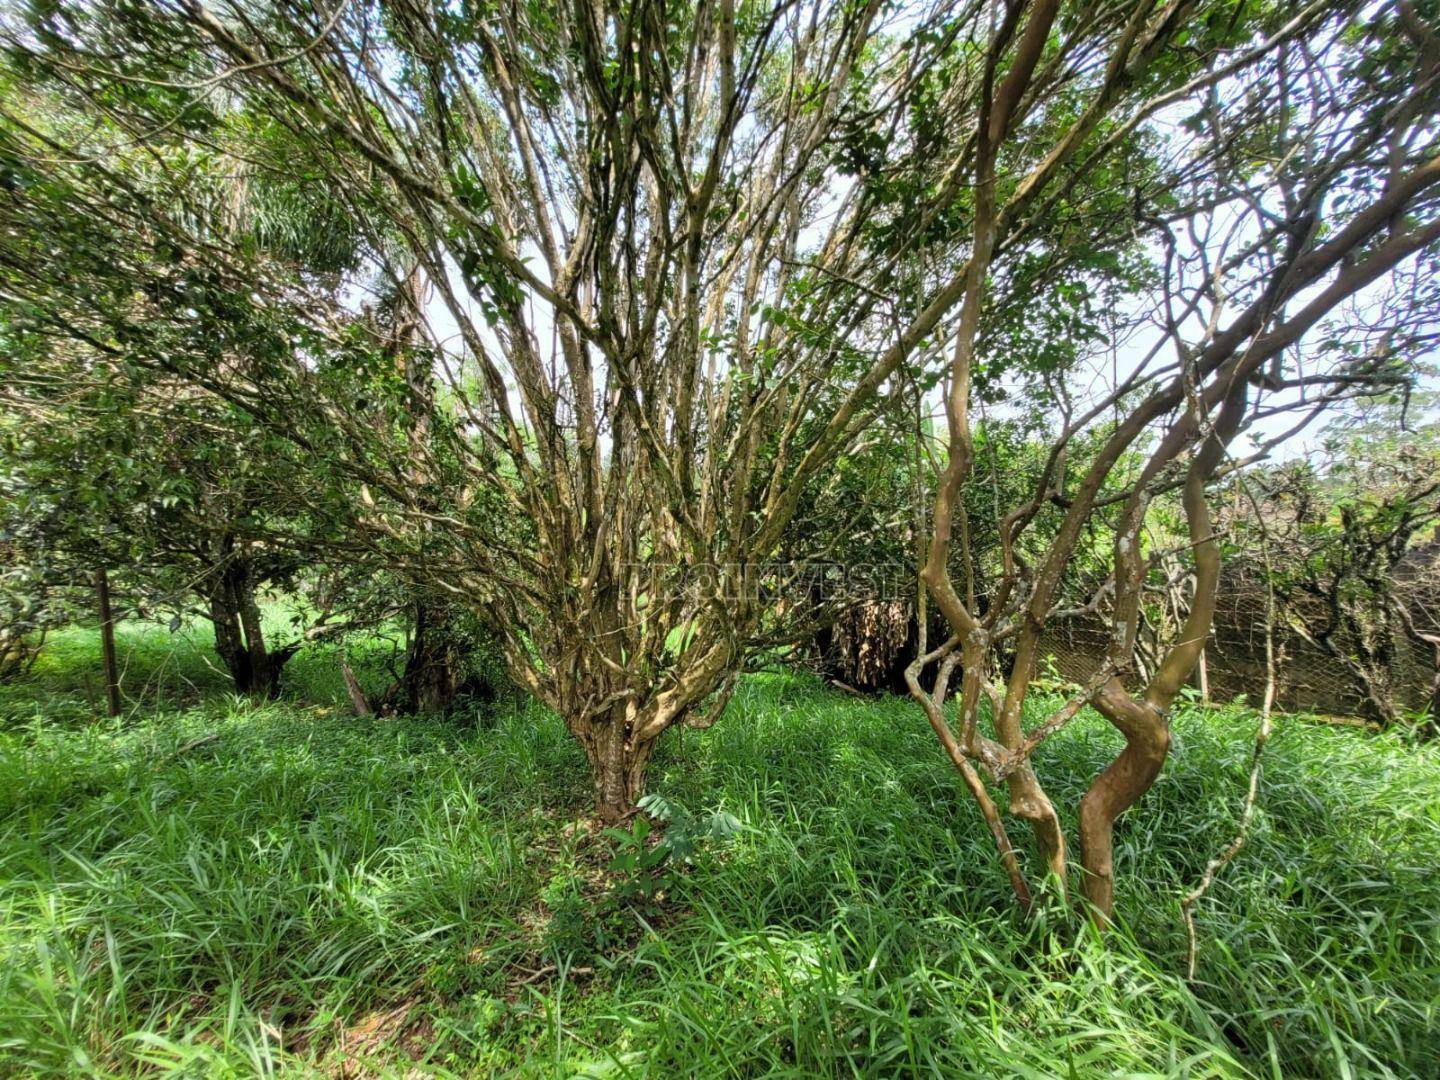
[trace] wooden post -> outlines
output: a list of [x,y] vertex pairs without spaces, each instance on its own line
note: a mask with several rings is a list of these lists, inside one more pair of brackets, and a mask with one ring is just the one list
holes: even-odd
[[103,567],[97,572],[96,581],[100,613],[102,655],[108,714],[112,717],[120,716],[121,706],[114,634],[114,620],[111,605],[107,571]]

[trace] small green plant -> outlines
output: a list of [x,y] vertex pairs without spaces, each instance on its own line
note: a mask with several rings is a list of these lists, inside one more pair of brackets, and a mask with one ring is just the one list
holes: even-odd
[[728,841],[745,827],[737,817],[722,810],[696,817],[678,804],[653,794],[638,803],[645,816],[636,816],[628,829],[610,828],[601,834],[613,847],[607,867],[611,880],[601,895],[587,894],[573,870],[556,874],[540,894],[551,914],[545,942],[548,954],[571,961],[602,955],[634,936],[636,914],[649,918],[658,914],[667,895],[677,886],[683,869],[696,866],[712,843]]
[[[716,811],[696,818],[680,805],[652,793],[639,801],[639,807],[649,818],[637,815],[629,830],[611,828],[603,834],[614,842],[616,850],[608,868],[619,879],[610,892],[610,899],[617,903],[635,903],[650,907],[675,885],[680,866],[693,864],[709,842],[727,842],[744,828],[740,820],[728,812]],[[666,828],[657,841],[650,842],[654,829],[650,819],[663,823]]]

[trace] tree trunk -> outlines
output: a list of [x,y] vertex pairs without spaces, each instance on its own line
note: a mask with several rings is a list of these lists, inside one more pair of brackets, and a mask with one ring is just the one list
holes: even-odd
[[291,648],[269,652],[264,638],[260,612],[248,571],[242,562],[235,560],[219,575],[206,597],[215,637],[215,649],[230,674],[237,692],[272,700],[279,696],[281,676],[284,666],[296,650]]
[[218,588],[207,598],[210,616],[214,630],[215,650],[229,672],[237,692],[244,694],[251,691],[253,683],[253,673],[249,651],[245,647],[238,613],[226,585]]
[[398,692],[399,709],[403,712],[442,712],[452,704],[462,687],[459,661],[443,610],[422,601],[416,605],[415,627]]
[[238,602],[240,621],[244,630],[252,677],[251,693],[271,701],[279,696],[281,674],[285,664],[293,653],[294,649],[272,652],[268,649],[264,636],[260,611],[247,567],[240,563],[234,590]]
[[1082,890],[1092,906],[1097,925],[1107,926],[1113,912],[1114,886],[1113,830],[1117,817],[1146,794],[1160,774],[1172,743],[1168,721],[1163,711],[1149,702],[1113,692],[1108,686],[1095,700],[1098,710],[1122,732],[1127,742],[1122,752],[1094,781],[1079,803],[1079,831],[1082,866],[1085,872]]
[[638,801],[644,795],[645,774],[653,749],[653,742],[635,744],[630,738],[630,724],[626,717],[624,707],[619,707],[609,715],[594,720],[582,721],[572,727],[585,748],[594,786],[596,815],[604,825],[619,824],[634,814]]
[[103,568],[98,571],[96,580],[100,622],[103,670],[106,693],[108,715],[112,717],[120,716],[121,705],[114,633],[114,625],[107,571]]

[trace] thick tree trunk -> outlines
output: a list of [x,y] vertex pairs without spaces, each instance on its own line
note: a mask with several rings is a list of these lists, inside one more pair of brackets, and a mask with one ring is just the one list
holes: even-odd
[[270,651],[265,640],[260,613],[253,586],[249,579],[248,568],[241,566],[242,577],[235,584],[235,593],[238,601],[240,621],[244,630],[252,677],[251,693],[272,700],[278,697],[280,690],[281,674],[294,649]]
[[447,631],[447,621],[442,610],[422,602],[417,604],[414,631],[397,695],[399,709],[403,712],[442,712],[451,705],[462,688],[460,661],[452,636]]
[[238,693],[250,693],[253,683],[253,674],[249,652],[245,647],[238,613],[226,587],[220,587],[208,597],[209,614],[214,630],[215,650],[229,672]]
[[1147,701],[1132,699],[1121,692],[1102,692],[1095,701],[1100,710],[1123,734],[1127,744],[1113,762],[1097,777],[1079,803],[1079,831],[1082,867],[1085,871],[1083,888],[1098,924],[1107,925],[1114,908],[1114,858],[1113,835],[1116,818],[1148,792],[1162,770],[1172,742],[1165,712]]
[[602,718],[580,722],[572,726],[586,751],[594,787],[596,815],[603,824],[612,825],[622,822],[634,814],[639,799],[643,796],[646,771],[653,749],[653,742],[635,743],[631,738],[630,725],[621,708]]
[[[1118,674],[1104,684],[1091,702],[1123,735],[1126,747],[1092,783],[1079,806],[1084,890],[1097,925],[1103,929],[1112,920],[1114,897],[1114,822],[1149,790],[1162,770],[1171,746],[1168,709],[1192,674],[1213,626],[1221,561],[1206,497],[1206,486],[1245,410],[1247,384],[1239,382],[1229,392],[1212,428],[1188,466],[1182,499],[1195,562],[1194,594],[1188,613],[1172,647],[1161,657],[1142,697],[1131,697]],[[1115,543],[1116,598],[1110,659],[1120,671],[1134,644],[1133,626],[1137,625],[1146,563],[1141,557],[1140,534],[1146,507],[1143,493],[1148,479],[1166,460],[1158,451],[1128,500]],[[1165,437],[1177,448],[1189,435],[1181,426]]]
[[267,648],[261,623],[261,616],[247,568],[237,561],[228,566],[213,585],[206,597],[215,637],[215,649],[230,674],[237,692],[271,700],[279,696],[283,668],[295,651],[292,647],[272,652]]
[[96,580],[100,621],[103,671],[106,693],[108,715],[112,717],[120,716],[121,705],[114,633],[114,623],[107,571],[103,568],[98,571]]

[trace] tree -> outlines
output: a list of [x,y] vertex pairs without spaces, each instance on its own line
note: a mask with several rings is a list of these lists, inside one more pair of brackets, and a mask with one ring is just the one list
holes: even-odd
[[[8,72],[4,82],[23,112],[6,118],[0,176],[9,189],[26,193],[12,204],[13,245],[6,251],[7,288],[0,295],[0,404],[8,421],[0,441],[16,512],[30,530],[29,557],[44,559],[50,580],[89,580],[100,569],[115,583],[119,617],[164,612],[178,621],[195,614],[213,624],[217,652],[239,692],[273,698],[279,691],[282,668],[303,643],[337,627],[317,623],[283,646],[266,641],[260,597],[272,589],[296,590],[302,568],[314,568],[317,537],[336,530],[338,499],[318,461],[238,407],[204,390],[158,359],[226,338],[233,344],[224,362],[241,364],[248,336],[261,332],[243,304],[222,310],[162,292],[133,259],[150,271],[179,257],[160,237],[127,230],[116,216],[93,216],[74,182],[29,168],[12,153],[17,138],[58,136],[76,119],[49,99],[33,95]],[[291,263],[302,261],[310,275],[336,283],[350,255],[349,236],[315,200],[299,200],[287,180],[224,174],[202,160],[191,167],[191,209],[209,232]],[[119,337],[90,333],[67,302],[77,297],[94,309],[110,310],[127,327]],[[46,257],[44,276],[22,285],[26,258]]]
[[[999,7],[944,1],[916,9],[832,3],[739,5],[717,0],[680,13],[642,0],[582,10],[541,5],[457,9],[420,0],[372,0],[323,12],[307,5],[174,2],[46,5],[8,35],[11,63],[38,87],[46,123],[9,112],[4,286],[38,324],[194,383],[325,462],[352,502],[350,544],[469,606],[501,635],[514,676],[557,710],[588,754],[600,817],[613,821],[633,809],[655,741],[673,724],[713,717],[747,656],[771,635],[778,594],[796,582],[773,564],[805,491],[950,348],[951,442],[936,501],[928,586],[947,621],[968,626],[955,591],[945,592],[949,524],[972,456],[968,412],[971,388],[1004,382],[1016,356],[977,361],[976,343],[1035,350],[1029,369],[1068,410],[1059,444],[1098,418],[1062,384],[1145,274],[1145,243],[1257,196],[1255,158],[1284,147],[1286,178],[1316,168],[1257,218],[1263,243],[1226,254],[1262,263],[1277,240],[1274,294],[1202,347],[1197,386],[1236,370],[1234,343],[1277,332],[1275,312],[1356,252],[1375,259],[1345,277],[1351,290],[1426,244],[1424,228],[1372,253],[1363,246],[1431,184],[1432,169],[1411,167],[1424,101],[1395,117],[1367,108],[1358,127],[1400,132],[1395,183],[1376,196],[1357,132],[1315,131],[1342,147],[1289,142],[1315,107],[1342,124],[1291,71],[1350,19],[1350,6],[1127,1],[1103,9],[1038,0]],[[357,246],[339,281],[231,219],[235,173],[345,223]],[[416,400],[385,339],[356,314],[346,289],[396,290],[417,271],[434,293],[407,354],[439,381],[425,439],[412,439]],[[1069,551],[1116,459],[1182,401],[1149,373],[1132,377],[1111,402],[1140,402],[1103,445],[1056,536]],[[1048,462],[1037,508],[1003,524],[994,627],[1023,592],[1015,542],[1063,471]],[[79,208],[95,224],[60,270],[43,225],[58,204]],[[1402,37],[1361,57],[1386,93],[1429,44]],[[1342,197],[1367,204],[1344,237],[1317,239],[1310,215]],[[1014,775],[1042,827],[1055,829],[1027,762]],[[1198,438],[1199,415],[1187,435],[1159,439],[1159,473]],[[1204,302],[1189,296],[1172,314],[1177,338]],[[1016,671],[1032,662],[1029,627],[1015,639]],[[138,289],[150,299],[144,328],[124,300]],[[1001,719],[1013,743],[1023,692]],[[1283,322],[1292,341],[1316,316]],[[1184,138],[1167,138],[1175,115],[1187,114]]]
[[[908,693],[904,672],[916,655],[918,629],[915,560],[927,528],[929,479],[943,446],[927,416],[915,420],[931,399],[924,397],[908,415],[882,417],[859,446],[839,459],[805,493],[784,544],[813,559],[818,552],[845,572],[826,582],[812,614],[819,624],[813,645],[820,670],[846,687],[869,692],[881,690]],[[1003,510],[1024,498],[1038,480],[1049,453],[1048,410],[1022,398],[1011,402],[997,385],[984,394],[993,413],[975,424],[975,460],[962,496],[966,503],[965,530],[950,554],[951,573],[960,578],[982,612],[1003,572],[999,530]],[[1038,559],[1053,540],[1062,516],[1059,507],[1046,505],[1019,542],[1026,560]],[[1080,605],[1099,587],[1095,579],[1103,561],[1090,557],[1072,563],[1073,591],[1088,584]],[[1102,431],[1074,440],[1069,452],[1072,467],[1082,467]],[[946,636],[943,618],[931,607],[927,634],[932,640]]]
[[23,334],[0,334],[7,347],[0,359],[4,407],[11,420],[0,439],[15,514],[27,523],[29,557],[45,562],[51,582],[89,580],[98,572],[112,572],[125,614],[169,611],[178,620],[196,614],[214,626],[215,648],[239,692],[271,697],[278,693],[281,670],[300,645],[299,639],[277,648],[265,641],[259,597],[270,588],[293,588],[302,565],[296,553],[260,540],[261,534],[297,529],[300,488],[309,481],[289,442],[267,435],[239,413],[177,381],[91,356],[84,370]]
[[[1440,637],[1429,613],[1415,603],[1435,573],[1416,545],[1431,540],[1440,519],[1440,459],[1422,435],[1399,447],[1389,438],[1374,439],[1343,437],[1329,441],[1329,467],[1319,471],[1310,460],[1268,471],[1254,479],[1260,522],[1253,513],[1240,515],[1227,531],[1244,547],[1249,535],[1263,527],[1278,558],[1271,581],[1285,626],[1331,659],[1349,679],[1374,716],[1388,725],[1400,721],[1405,704],[1393,677],[1400,647],[1408,640],[1439,657]],[[1429,692],[1431,726],[1440,705],[1440,663],[1434,663]]]
[[[773,556],[805,486],[871,422],[901,367],[930,351],[968,276],[953,264],[969,219],[963,128],[983,97],[974,44],[989,37],[985,10],[956,2],[902,14],[878,3],[744,6],[721,0],[680,15],[643,2],[583,11],[535,5],[484,12],[389,0],[321,11],[299,4],[205,6],[181,3],[52,5],[10,35],[12,61],[76,115],[103,119],[56,134],[13,116],[10,156],[37,206],[49,184],[120,233],[161,245],[160,259],[117,248],[120,264],[94,268],[138,283],[171,306],[179,338],[188,312],[205,305],[217,326],[244,307],[248,337],[144,353],[339,463],[364,506],[359,532],[493,622],[518,678],[558,710],[590,758],[600,816],[613,820],[633,808],[655,740],[675,722],[714,710],[766,618],[756,571]],[[385,394],[375,346],[319,296],[302,267],[282,267],[211,228],[196,157],[245,162],[252,175],[295,178],[335,199],[365,238],[373,276],[395,283],[418,266],[438,297],[427,339],[449,401],[422,461],[396,434],[403,393]],[[1016,113],[1062,98],[1072,132],[1011,204],[1015,220],[1065,193],[1109,185],[1105,170],[1138,156],[1126,133],[1099,134],[1151,61],[1184,66],[1189,47],[1173,42],[1180,12],[1140,3],[1100,19],[1076,19]],[[117,305],[96,305],[29,251],[11,255],[11,288],[66,326],[134,354],[139,329]],[[355,396],[357,368],[381,389]],[[460,348],[443,348],[441,323],[453,324]],[[1115,71],[1105,77],[1094,57],[1115,54]],[[1035,41],[1016,54],[1034,71]],[[939,159],[956,166],[937,178],[927,171]],[[54,150],[87,142],[82,159]]]
[[[952,633],[911,664],[909,685],[984,813],[1018,898],[1029,904],[1028,880],[985,779],[1006,783],[1012,812],[1033,825],[1051,872],[1063,883],[1067,868],[1066,834],[1031,760],[1043,740],[1090,704],[1124,736],[1124,749],[1092,782],[1077,806],[1085,893],[1102,924],[1114,909],[1114,821],[1152,786],[1170,750],[1169,709],[1200,655],[1212,621],[1221,558],[1207,501],[1212,479],[1243,464],[1227,456],[1236,433],[1258,420],[1299,412],[1301,425],[1341,398],[1392,386],[1414,370],[1405,348],[1433,312],[1396,283],[1396,270],[1416,258],[1430,274],[1440,225],[1434,190],[1440,171],[1432,129],[1437,101],[1414,71],[1436,72],[1437,40],[1407,7],[1355,17],[1344,7],[1304,9],[1286,22],[1262,20],[1237,37],[1214,19],[1196,31],[1214,44],[1191,83],[1205,88],[1185,101],[1178,125],[1157,148],[1157,167],[1170,174],[1165,196],[1137,190],[1131,207],[1133,225],[1153,237],[1161,270],[1154,297],[1141,308],[1158,328],[1152,349],[1105,390],[1082,403],[1057,394],[1060,422],[1041,481],[1001,519],[1002,573],[983,612],[951,579],[952,534],[965,531],[963,492],[974,463],[972,402],[977,373],[993,367],[986,316],[993,308],[995,239],[1012,227],[1014,191],[1025,191],[1011,154],[1046,155],[1013,119],[1054,40],[1056,6],[1016,6],[992,36],[969,164],[976,191],[972,248],[960,316],[953,329],[946,410],[949,427],[947,454],[935,482],[932,530],[920,577]],[[1073,699],[1027,731],[1021,722],[1042,632],[1063,607],[1057,594],[1088,522],[1104,507],[1116,507],[1105,606],[1113,633],[1107,657]],[[1187,620],[1138,693],[1128,687],[1143,589],[1159,553],[1145,539],[1151,500],[1170,489],[1180,492],[1194,582]],[[1047,503],[1065,512],[1054,540],[1034,565],[1015,554],[1016,543]],[[1113,412],[1116,421],[1083,471],[1066,470],[1067,450],[1076,436]],[[959,669],[959,735],[944,712],[950,680]],[[1000,62],[1013,35],[1030,64]],[[1130,32],[1144,34],[1149,13],[1136,10]],[[993,736],[980,731],[982,701],[988,705]],[[1130,450],[1142,451],[1135,471],[1119,467]],[[1323,342],[1305,350],[1306,334],[1319,325]],[[1003,668],[994,659],[1002,643],[1013,652]],[[1155,359],[1169,347],[1176,358],[1168,364]]]

